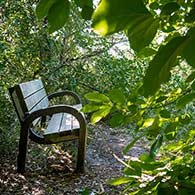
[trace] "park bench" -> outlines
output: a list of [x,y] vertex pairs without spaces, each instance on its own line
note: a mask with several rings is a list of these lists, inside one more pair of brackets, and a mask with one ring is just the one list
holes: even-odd
[[[17,172],[21,173],[25,173],[25,163],[27,148],[28,138],[39,144],[53,144],[69,140],[73,140],[78,139],[78,148],[77,159],[76,172],[84,172],[84,165],[87,135],[86,122],[85,118],[82,112],[80,112],[81,107],[82,107],[80,99],[76,93],[67,90],[53,93],[49,95],[46,94],[46,91],[42,82],[41,79],[37,79],[31,81],[15,85],[14,87],[9,88],[9,92],[15,108],[21,127],[20,131],[19,148],[17,163]],[[51,105],[51,102],[60,97],[67,100],[72,98],[72,105],[68,105],[68,103],[53,105]]]

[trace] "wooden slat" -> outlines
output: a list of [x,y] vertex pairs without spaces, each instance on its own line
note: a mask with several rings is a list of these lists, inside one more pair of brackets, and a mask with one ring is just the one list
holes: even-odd
[[42,81],[40,79],[36,79],[36,80],[31,81],[19,84],[20,87],[23,95],[24,97],[25,98],[34,93],[37,91],[38,91],[43,88],[44,88]]
[[44,133],[45,137],[46,136],[50,134],[54,134],[57,133],[61,134],[62,132],[62,135],[64,131],[71,131],[75,129],[79,129],[80,127],[78,120],[72,115],[67,113],[57,113],[59,114],[54,114],[49,122],[48,126],[45,132]]
[[[79,129],[80,127],[78,120],[72,115],[70,114],[64,113],[62,122],[61,123],[60,130],[59,128],[59,133],[65,131],[76,129]],[[75,108],[78,110],[79,110],[83,107],[82,106],[81,104],[79,104],[71,106]]]
[[49,122],[48,126],[44,133],[44,135],[54,134],[56,133],[63,134],[64,131],[70,131],[70,132],[75,129],[79,129],[80,128],[79,123],[76,119],[76,118],[69,114],[65,113],[57,113],[59,114],[54,114]]
[[[30,96],[28,96],[25,100],[26,105],[29,111],[31,111],[33,108],[34,111],[41,108],[43,108],[48,107],[49,103],[46,93],[44,89],[41,90],[35,93]],[[36,106],[37,108],[38,109],[34,109]]]
[[64,113],[57,113],[59,114],[54,114],[49,122],[48,126],[45,132],[44,131],[44,135],[52,134],[54,133],[58,133],[61,125],[63,114]]
[[79,122],[78,121],[75,117],[70,114],[65,113],[63,116],[63,118],[59,131],[59,133],[63,131],[71,130],[80,128]]
[[37,110],[47,108],[48,106],[47,102],[48,104],[47,100],[43,99],[44,100],[40,102],[34,107],[30,110],[29,109],[29,113],[31,113]]
[[72,107],[73,107],[80,111],[82,107],[82,104],[75,104],[77,105],[72,105]]
[[67,123],[68,121],[66,117],[70,118],[71,115],[66,113],[57,113],[59,114],[54,114],[49,122],[49,124],[45,132],[44,133],[45,140],[50,141],[57,142],[66,141],[64,140],[69,140],[78,139],[79,135],[79,125],[77,120],[77,125],[76,126],[75,124],[73,129],[70,129],[70,127],[68,123],[64,124],[65,120]]

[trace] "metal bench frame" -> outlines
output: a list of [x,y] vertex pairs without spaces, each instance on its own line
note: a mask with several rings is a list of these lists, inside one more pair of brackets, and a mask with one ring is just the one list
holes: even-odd
[[[20,131],[19,150],[17,164],[17,173],[25,173],[25,165],[27,149],[28,138],[39,144],[53,144],[65,141],[70,140],[78,139],[78,148],[77,161],[76,172],[84,172],[84,165],[86,149],[87,133],[87,125],[86,120],[83,114],[77,109],[74,106],[65,104],[55,105],[44,107],[48,104],[44,102],[44,106],[40,108],[40,104],[38,108],[35,107],[30,111],[28,107],[24,97],[24,91],[27,87],[28,92],[30,91],[29,87],[31,88],[36,84],[40,85],[46,95],[41,79],[31,81],[24,83],[18,84],[11,88],[9,88],[9,92],[15,108],[16,112],[18,116],[21,127]],[[33,128],[38,122],[38,118],[41,123],[45,122],[46,116],[51,116],[58,113],[66,113],[70,114],[76,118],[79,124],[79,128],[75,129],[70,129],[66,135],[60,135],[59,131],[59,139],[50,139],[45,135],[41,135],[36,133],[36,132]],[[66,90],[61,92],[56,92],[45,97],[48,102],[54,98],[62,96],[70,96],[74,98],[77,104],[81,104],[80,99],[77,94],[71,91]],[[36,102],[32,97],[30,98]]]

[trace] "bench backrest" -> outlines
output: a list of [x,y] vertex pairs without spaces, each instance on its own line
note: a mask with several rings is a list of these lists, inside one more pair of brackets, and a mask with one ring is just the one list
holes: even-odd
[[30,113],[39,109],[48,107],[49,103],[45,89],[41,80],[39,79],[37,79],[35,80],[19,84],[9,89],[10,94],[16,110],[18,117],[21,123],[24,119],[26,114]]

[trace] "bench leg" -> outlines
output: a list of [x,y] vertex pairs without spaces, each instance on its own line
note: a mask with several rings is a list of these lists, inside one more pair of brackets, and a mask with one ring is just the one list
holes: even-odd
[[85,128],[80,130],[80,132],[78,147],[77,162],[76,172],[80,173],[84,173],[85,171],[85,159],[86,149],[87,135],[87,131],[86,126]]
[[24,173],[25,171],[25,162],[26,158],[27,146],[28,134],[28,130],[21,128],[20,135],[19,146],[19,150],[17,162],[17,172],[20,173]]

